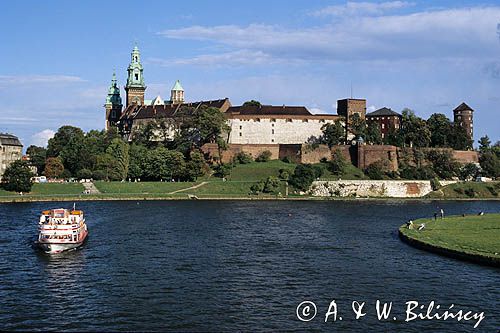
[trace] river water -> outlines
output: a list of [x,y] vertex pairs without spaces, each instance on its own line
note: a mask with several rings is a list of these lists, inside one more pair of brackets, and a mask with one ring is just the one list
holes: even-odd
[[[24,203],[0,204],[0,330],[66,330],[115,331],[119,330],[176,331],[298,331],[379,332],[386,331],[423,332],[496,332],[500,327],[500,269],[482,266],[435,255],[407,246],[398,239],[396,229],[410,218],[430,216],[440,207],[448,214],[475,214],[480,211],[500,213],[500,203],[496,201],[456,202],[363,201],[303,202],[280,201],[122,201],[118,202],[81,202],[76,206],[86,212],[90,235],[86,244],[79,250],[51,256],[36,252],[32,246],[36,231],[38,217],[42,209],[73,206],[68,203]],[[406,323],[406,302],[412,300],[427,305],[433,300],[446,310],[453,304],[455,310],[484,312],[485,318],[474,331],[475,320],[467,321],[413,320]],[[296,308],[302,301],[313,301],[318,313],[311,321],[304,322],[297,319]],[[375,308],[375,301],[393,302],[390,319],[378,321]],[[353,301],[366,302],[363,311],[366,315],[357,320],[351,308]],[[325,323],[325,315],[332,299],[337,306],[337,317]],[[299,315],[311,314],[301,309]]]

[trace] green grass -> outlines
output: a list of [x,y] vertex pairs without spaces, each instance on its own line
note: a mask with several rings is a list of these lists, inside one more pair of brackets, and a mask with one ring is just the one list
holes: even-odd
[[192,182],[108,182],[100,181],[98,182],[94,182],[95,185],[101,193],[106,194],[164,194],[190,187],[198,183]]
[[291,175],[297,164],[291,163],[286,163],[280,160],[272,160],[267,162],[252,162],[248,164],[238,164],[232,169],[231,174],[227,177],[227,180],[236,181],[255,181],[263,180],[270,176],[274,176],[277,177],[280,169],[284,169],[288,170]]
[[432,198],[444,198],[451,199],[456,198],[460,199],[465,198],[500,198],[500,182],[460,182],[443,187],[439,189],[428,194],[427,197]]
[[413,222],[417,228],[421,223],[425,223],[425,229],[421,231],[407,229],[405,225],[400,227],[400,231],[405,235],[413,239],[439,247],[458,251],[469,254],[477,255],[477,254],[489,257],[500,258],[500,214],[487,214],[482,216],[454,216],[436,220],[430,219],[420,219]]
[[344,171],[340,176],[332,174],[328,169],[328,163],[319,163],[314,165],[320,165],[324,167],[325,172],[323,176],[322,175],[321,180],[337,180],[340,178],[343,180],[358,180],[369,179],[364,173],[363,171],[355,167],[354,165],[350,164],[347,165]]
[[[40,196],[63,195],[78,195],[83,193],[84,189],[83,184],[77,183],[37,183],[33,185],[31,193],[25,193],[24,196]],[[0,196],[13,196],[20,197],[16,192],[10,192],[0,189]]]

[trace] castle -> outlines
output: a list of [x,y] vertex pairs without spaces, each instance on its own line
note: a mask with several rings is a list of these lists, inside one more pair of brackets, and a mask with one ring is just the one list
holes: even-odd
[[[127,71],[125,107],[123,105],[115,73],[113,75],[104,106],[106,111],[105,128],[116,127],[124,138],[130,141],[135,130],[144,125],[159,118],[167,119],[174,118],[181,108],[188,107],[198,109],[205,106],[218,108],[226,117],[230,130],[227,134],[226,140],[228,144],[252,145],[302,144],[322,135],[322,127],[328,123],[333,123],[338,120],[347,128],[355,114],[368,123],[374,122],[378,124],[383,138],[391,131],[396,131],[400,129],[402,116],[388,108],[383,108],[367,114],[366,109],[366,100],[352,98],[337,100],[337,114],[313,114],[304,106],[279,106],[251,104],[246,104],[239,106],[233,106],[228,98],[193,102],[186,102],[183,87],[178,79],[170,91],[170,100],[163,100],[160,95],[152,100],[145,99],[145,93],[146,89],[139,49],[136,45],[131,52],[131,59]],[[454,122],[465,128],[470,138],[473,138],[473,109],[463,103],[454,110]],[[346,131],[346,143],[355,138],[352,134]],[[168,138],[173,139],[176,129],[171,128]]]

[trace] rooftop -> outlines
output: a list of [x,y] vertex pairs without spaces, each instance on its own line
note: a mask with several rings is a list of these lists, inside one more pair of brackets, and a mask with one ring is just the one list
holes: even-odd
[[382,108],[377,110],[366,114],[366,117],[375,116],[396,116],[400,117],[402,116],[398,113],[389,108],[385,107]]
[[453,111],[475,111],[470,107],[464,102],[462,102],[459,106],[454,109]]
[[2,133],[0,133],[0,145],[9,146],[17,146],[21,147],[23,146],[19,139],[15,136],[10,134]]

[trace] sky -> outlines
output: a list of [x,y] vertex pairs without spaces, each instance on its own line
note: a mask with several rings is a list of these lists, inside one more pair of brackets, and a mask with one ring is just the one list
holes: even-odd
[[452,119],[452,110],[463,101],[474,109],[474,140],[487,134],[493,142],[500,140],[500,1],[325,1],[321,0],[269,1],[111,1],[5,1],[0,14],[0,131],[17,135],[26,147],[32,144],[44,145],[61,125],[74,125],[86,130],[103,129],[105,111],[103,106],[112,75],[115,69],[123,98],[130,53],[136,42],[141,52],[148,100],[160,95],[167,100],[175,80],[181,80],[187,101],[229,98],[234,106],[253,99],[265,104],[305,105],[314,113],[336,113],[336,101],[345,97],[366,98],[369,112],[385,106],[398,112],[408,107],[425,120],[433,113],[442,113]]

